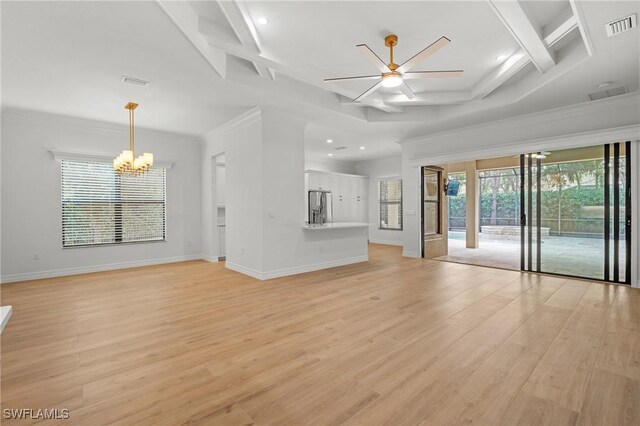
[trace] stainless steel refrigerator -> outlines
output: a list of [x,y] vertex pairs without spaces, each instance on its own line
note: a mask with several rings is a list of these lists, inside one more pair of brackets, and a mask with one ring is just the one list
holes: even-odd
[[332,195],[331,191],[319,190],[308,190],[308,224],[319,224],[330,223],[333,221],[332,206]]

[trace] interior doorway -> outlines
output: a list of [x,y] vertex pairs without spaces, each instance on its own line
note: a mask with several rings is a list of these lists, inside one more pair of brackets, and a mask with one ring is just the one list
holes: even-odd
[[214,240],[218,242],[218,261],[226,260],[226,168],[225,153],[214,157],[215,173],[215,197],[212,198],[215,200],[215,219],[214,223],[215,225],[214,231],[216,234]]
[[[520,247],[519,228],[520,224],[519,199],[519,169],[515,167],[508,167],[466,172],[451,171],[447,178],[449,187],[454,183],[458,188],[457,193],[448,194],[449,215],[448,232],[448,254],[438,259],[514,270],[520,270]],[[475,200],[471,199],[472,195],[467,193],[469,189],[477,194]],[[466,185],[468,177],[471,185]],[[517,167],[517,159],[513,164]]]

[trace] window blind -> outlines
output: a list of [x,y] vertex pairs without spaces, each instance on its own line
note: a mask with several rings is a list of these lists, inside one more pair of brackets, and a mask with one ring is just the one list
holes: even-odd
[[111,164],[107,163],[61,160],[62,235],[63,247],[165,240],[166,233],[166,222],[165,218],[166,204],[165,198],[166,174],[165,168],[153,167],[145,174],[138,176],[117,175]]
[[402,220],[402,179],[386,179],[379,182],[379,228],[381,229],[402,230],[403,225]]

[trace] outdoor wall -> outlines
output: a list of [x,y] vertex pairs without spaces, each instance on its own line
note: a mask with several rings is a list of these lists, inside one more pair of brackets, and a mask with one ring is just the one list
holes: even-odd
[[375,243],[393,245],[402,245],[403,231],[379,229],[379,225],[378,184],[381,178],[394,177],[402,177],[402,158],[398,156],[359,162],[355,166],[355,170],[357,174],[364,175],[369,177],[368,207],[369,227],[369,241]]
[[1,247],[2,251],[1,266],[2,282],[58,276],[159,263],[196,259],[201,258],[200,233],[200,146],[197,140],[186,136],[136,128],[136,144],[142,150],[153,152],[156,161],[173,161],[174,165],[166,174],[167,226],[167,242],[159,242],[62,249],[62,224],[60,163],[52,157],[50,149],[78,154],[115,156],[128,146],[128,126],[124,126],[56,115],[16,110],[4,110],[2,114],[1,165]]

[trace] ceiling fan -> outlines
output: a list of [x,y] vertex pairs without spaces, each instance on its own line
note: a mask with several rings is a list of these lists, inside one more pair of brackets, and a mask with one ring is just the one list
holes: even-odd
[[430,56],[450,42],[448,38],[443,36],[433,43],[400,65],[394,63],[393,50],[398,41],[398,37],[392,34],[385,37],[385,45],[389,47],[390,53],[389,63],[385,64],[383,60],[365,44],[361,44],[356,46],[365,56],[375,66],[380,70],[382,74],[365,76],[346,77],[325,79],[325,82],[374,79],[381,79],[376,84],[354,99],[355,102],[363,99],[382,87],[398,87],[404,95],[411,99],[415,98],[415,94],[407,85],[405,80],[414,79],[436,78],[449,77],[456,77],[462,75],[463,70],[425,71],[408,71],[419,63]]

